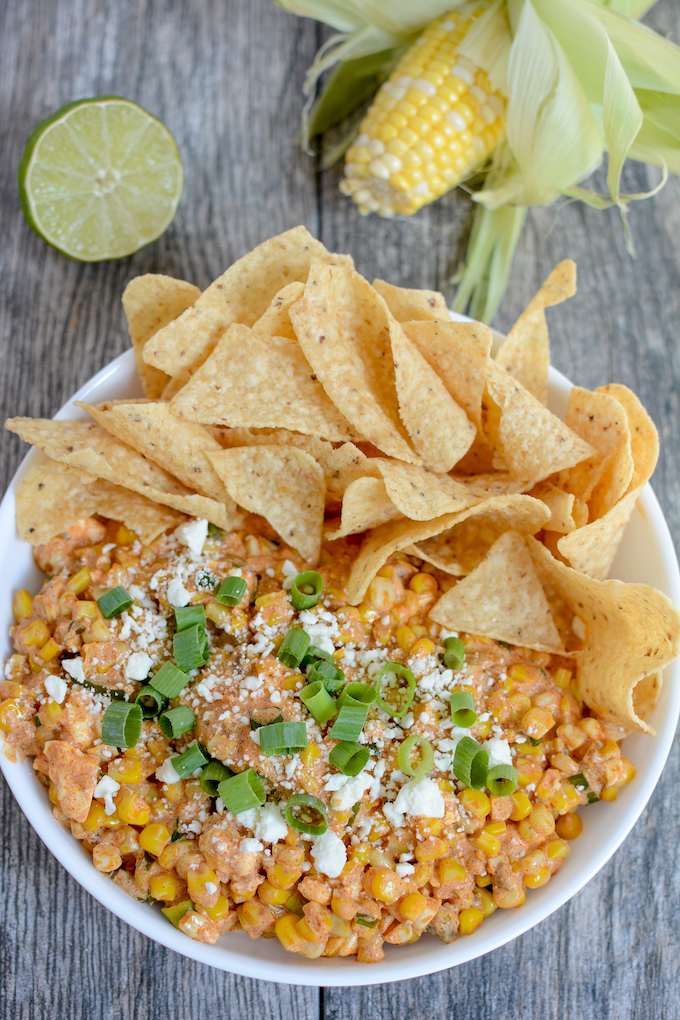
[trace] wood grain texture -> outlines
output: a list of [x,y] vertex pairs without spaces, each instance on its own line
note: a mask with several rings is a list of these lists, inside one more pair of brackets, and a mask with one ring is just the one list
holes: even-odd
[[[323,34],[316,24],[287,15],[264,0],[0,0],[0,204],[3,235],[0,253],[0,411],[8,414],[52,415],[76,388],[127,346],[120,297],[129,278],[143,272],[164,272],[205,286],[233,260],[268,236],[301,222],[333,250],[353,252],[360,271],[398,283],[454,291],[449,281],[470,225],[470,203],[457,191],[413,219],[394,223],[362,218],[337,191],[338,171],[319,172],[297,146],[301,81]],[[355,1015],[387,1020],[441,1020],[467,1016],[480,1020],[565,1020],[594,1017],[615,1020],[678,1020],[680,889],[677,876],[680,765],[676,748],[644,816],[609,865],[575,899],[534,930],[488,957],[441,974],[385,987],[317,991],[235,978],[177,956],[134,932],[81,890],[32,832],[4,783],[0,783],[0,1020],[81,1020],[252,1017],[262,1020],[346,1020]],[[549,313],[555,366],[586,387],[622,381],[639,393],[661,431],[662,457],[653,482],[676,541],[680,538],[680,344],[680,183],[673,179],[660,195],[630,212],[639,258],[629,259],[617,216],[574,205],[531,213],[497,325],[507,329],[552,267],[565,256],[578,261],[580,283],[578,297]],[[188,179],[176,220],[161,240],[123,261],[89,266],[69,261],[37,238],[23,222],[14,178],[25,142],[36,122],[73,97],[110,93],[127,95],[162,118],[177,137]],[[646,19],[651,26],[680,39],[680,10],[676,0],[662,0]],[[24,453],[16,436],[0,435],[3,489]],[[643,191],[658,180],[657,171],[635,166],[626,171],[625,191]]]

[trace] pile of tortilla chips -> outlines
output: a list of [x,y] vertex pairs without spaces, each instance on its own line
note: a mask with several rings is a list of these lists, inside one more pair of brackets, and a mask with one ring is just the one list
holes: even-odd
[[572,390],[565,422],[547,410],[549,347],[545,310],[575,293],[575,266],[569,260],[556,267],[493,357],[490,330],[478,323],[451,322],[443,296],[362,279],[349,256],[332,254],[301,226],[265,242],[234,264],[203,293],[188,283],[153,274],[130,282],[122,299],[146,399],[83,406],[93,421],[9,420],[7,426],[50,458],[28,472],[18,495],[17,516],[20,535],[35,545],[94,512],[121,520],[147,542],[189,514],[228,530],[243,523],[243,511],[260,515],[310,566],[318,561],[321,542],[357,534],[357,554],[347,585],[348,602],[360,603],[372,578],[392,555],[404,550],[447,573],[450,582],[430,616],[446,627],[575,657],[581,691],[588,705],[626,728],[651,729],[643,720],[658,696],[661,669],[677,654],[680,618],[663,594],[645,586],[605,580],[625,527],[658,458],[656,428],[634,395],[622,385]]

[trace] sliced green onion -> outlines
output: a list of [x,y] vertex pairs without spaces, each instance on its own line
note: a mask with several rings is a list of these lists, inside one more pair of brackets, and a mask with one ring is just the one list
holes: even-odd
[[[397,758],[399,769],[407,775],[416,778],[423,778],[432,769],[434,762],[434,753],[431,743],[426,739],[416,734],[412,734],[403,741],[399,748]],[[415,746],[419,746],[420,762],[414,767],[411,756]]]
[[453,769],[456,778],[472,789],[483,789],[486,782],[488,767],[488,754],[472,737],[464,736],[457,744],[454,756]]
[[335,702],[330,696],[326,690],[321,679],[306,686],[301,690],[299,695],[301,700],[305,706],[312,715],[317,723],[321,725],[331,719],[337,713],[337,707]]
[[308,674],[308,681],[310,684],[320,681],[329,694],[337,693],[341,689],[345,682],[345,676],[343,672],[334,662],[325,660],[318,660],[312,666]]
[[204,605],[190,605],[183,607],[175,607],[174,612],[177,631],[182,631],[196,625],[205,629],[206,627],[206,619]]
[[238,814],[264,804],[266,796],[261,780],[255,771],[251,768],[220,782],[218,788],[218,794],[222,800],[226,809],[234,814]]
[[585,792],[588,788],[589,784],[586,778],[583,773],[579,773],[570,777],[569,778],[569,782],[577,788]]
[[[294,794],[288,800],[285,815],[287,822],[296,830],[309,835],[321,835],[327,830],[328,826],[327,810],[323,802],[317,798],[306,794]],[[312,820],[315,814],[319,820],[316,823]],[[297,808],[300,815],[294,813]]]
[[168,907],[162,907],[161,910],[168,920],[177,928],[179,928],[179,923],[186,913],[194,909],[194,905],[190,899],[188,899]]
[[137,695],[136,702],[140,707],[143,718],[151,718],[157,716],[163,708],[164,699],[161,693],[149,685],[144,685]]
[[195,717],[193,711],[186,706],[182,705],[164,712],[159,718],[159,723],[161,731],[166,738],[171,739],[178,737],[192,729],[195,723]]
[[301,662],[301,667],[305,667],[313,663],[317,660],[324,660],[334,665],[334,660],[332,654],[317,646],[310,644],[310,645],[304,657]]
[[514,766],[506,764],[500,764],[491,768],[487,774],[486,784],[491,794],[498,797],[513,794],[517,788],[518,784],[518,773]]
[[346,776],[355,776],[363,770],[369,759],[370,755],[369,748],[356,742],[346,741],[341,741],[332,750],[329,755],[329,762]]
[[211,797],[216,798],[218,795],[218,787],[221,782],[233,776],[235,774],[221,762],[212,758],[201,772],[200,781],[201,789]]
[[378,919],[366,914],[360,913],[355,915],[355,922],[365,927],[373,929],[378,925]]
[[464,644],[460,638],[452,637],[447,637],[443,643],[444,647],[443,662],[446,667],[455,670],[460,670],[464,664],[465,652],[465,648]]
[[376,692],[375,688],[367,684],[356,682],[350,682],[345,687],[337,701],[339,707],[350,706],[360,706],[368,708],[376,699]]
[[338,715],[329,735],[333,739],[341,741],[356,741],[362,730],[368,714],[368,706],[361,704],[347,704],[340,707]]
[[310,637],[300,628],[293,628],[287,632],[277,655],[278,659],[287,667],[293,669],[299,666],[309,647],[310,643]]
[[253,710],[250,714],[250,729],[253,731],[270,724],[278,723],[283,721],[283,716],[279,709],[274,706],[266,706],[257,710],[257,718]]
[[589,790],[587,794],[587,804],[589,805],[596,802],[600,799],[594,791]]
[[475,710],[475,703],[473,694],[469,691],[455,691],[449,699],[451,718],[455,725],[462,728],[469,728],[474,724],[477,718],[477,714]]
[[170,662],[166,662],[149,681],[149,685],[166,698],[173,698],[179,695],[182,690],[190,681],[190,677],[183,672]]
[[522,733],[521,736],[525,738],[523,742],[529,742],[531,746],[539,746],[542,742],[540,738],[534,738],[526,734]]
[[309,609],[317,605],[323,590],[323,578],[317,571],[308,571],[297,575],[293,582],[290,592],[293,608],[298,611]]
[[136,745],[141,735],[142,717],[142,710],[139,704],[119,701],[115,701],[108,706],[104,713],[101,730],[102,744],[124,748],[129,748]]
[[189,746],[179,755],[171,759],[171,763],[177,774],[181,778],[185,778],[190,775],[197,769],[205,765],[209,760],[203,753],[197,742]]
[[[411,670],[399,663],[387,662],[381,669],[375,680],[376,701],[390,715],[394,718],[401,718],[406,714],[415,696],[416,680]],[[382,686],[386,681],[391,691],[392,678],[396,679],[400,678],[406,681],[406,687],[401,687],[396,693],[399,699],[399,704],[389,703],[382,696]]]
[[308,743],[305,723],[300,721],[290,721],[265,725],[259,728],[260,740],[260,750],[263,755],[284,755],[293,754],[306,748]]
[[124,587],[118,586],[106,592],[97,599],[97,603],[104,617],[108,619],[118,615],[133,605],[134,600]]
[[204,628],[198,625],[194,625],[176,633],[173,638],[173,653],[179,669],[185,672],[203,665],[209,660],[209,654],[206,633]]
[[247,587],[247,581],[241,577],[234,577],[230,576],[222,580],[218,591],[215,597],[216,601],[227,606],[235,606],[239,604],[245,594]]

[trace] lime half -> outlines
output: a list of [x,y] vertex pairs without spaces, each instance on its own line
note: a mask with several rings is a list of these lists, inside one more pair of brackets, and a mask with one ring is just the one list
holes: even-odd
[[65,106],[38,125],[28,141],[19,170],[19,186],[23,210],[30,225],[43,239],[73,259],[89,262],[125,257],[159,237],[173,220],[185,179],[177,144],[166,126],[138,105],[120,97],[104,97],[77,101]]

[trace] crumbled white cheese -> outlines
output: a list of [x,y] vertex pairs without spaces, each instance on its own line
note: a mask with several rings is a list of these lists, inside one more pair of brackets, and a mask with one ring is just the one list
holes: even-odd
[[483,747],[488,753],[489,757],[488,768],[503,764],[512,765],[512,758],[510,748],[507,740],[499,737],[492,737],[484,742]]
[[152,665],[152,658],[145,652],[134,652],[129,657],[125,667],[125,677],[130,680],[141,681],[147,678]]
[[267,802],[263,807],[251,809],[236,815],[236,820],[254,833],[255,837],[264,843],[275,844],[286,838],[287,830],[287,825],[277,805]]
[[129,593],[138,604],[147,609],[152,609],[154,606],[153,602],[141,587],[135,584],[129,584],[127,588]]
[[182,581],[179,577],[173,577],[169,582],[167,588],[167,596],[168,600],[173,607],[183,607],[189,604],[192,597],[191,593],[186,589]]
[[178,541],[183,545],[189,548],[191,552],[198,556],[202,552],[208,533],[208,521],[203,519],[195,519],[179,526],[174,533]]
[[218,891],[218,887],[215,883],[211,882],[206,882],[204,887],[206,892],[210,895],[212,895]]
[[414,865],[407,863],[400,863],[396,865],[395,870],[398,876],[403,878],[414,873],[415,869]]
[[66,681],[61,677],[54,675],[48,677],[45,681],[44,685],[47,692],[56,703],[61,704],[65,699],[68,689]]
[[335,650],[333,638],[339,638],[339,629],[337,618],[331,613],[321,608],[316,611],[304,610],[300,612],[299,619],[303,630],[309,637],[312,644],[332,654]]
[[252,838],[245,838],[240,841],[239,850],[242,853],[255,853],[263,850],[264,848],[263,844],[258,839]]
[[83,665],[83,660],[80,656],[70,659],[62,659],[62,665],[66,672],[75,680],[82,683],[86,678]]
[[101,778],[94,789],[94,796],[100,798],[104,798],[105,804],[104,810],[106,815],[113,815],[117,807],[113,801],[113,796],[120,788],[120,784],[111,777],[107,775]]
[[310,851],[317,871],[331,878],[339,877],[347,860],[346,848],[342,839],[329,829],[325,833],[315,838]]
[[[421,817],[440,818],[444,816],[445,810],[444,798],[437,784],[433,781],[425,777],[420,779],[414,779],[402,786],[396,799],[391,806],[393,814]],[[389,806],[385,804],[383,810],[387,818],[385,809]]]
[[281,568],[284,578],[282,585],[284,590],[289,590],[292,588],[295,578],[298,574],[298,571],[294,564],[290,560],[286,559],[283,563]]
[[173,784],[180,781],[180,777],[177,773],[172,763],[174,758],[168,757],[156,771],[155,775],[162,783],[169,784]]
[[335,792],[332,794],[330,804],[332,810],[341,812],[349,810],[356,802],[360,801],[365,792],[373,785],[373,775],[364,771],[353,777],[341,777],[345,780],[341,786],[337,787]]

